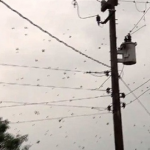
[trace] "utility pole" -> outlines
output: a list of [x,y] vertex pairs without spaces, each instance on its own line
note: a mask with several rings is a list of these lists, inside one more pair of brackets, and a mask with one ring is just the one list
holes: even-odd
[[[113,114],[114,130],[115,146],[115,150],[124,150],[123,137],[122,126],[121,109],[120,101],[119,84],[118,66],[117,51],[116,33],[116,25],[115,10],[115,6],[119,5],[118,4],[118,0],[108,0],[107,2],[104,0],[102,0],[102,6],[101,11],[103,12],[109,9],[109,16],[112,16],[107,18],[109,18],[109,22],[110,38],[110,47],[111,65],[111,74],[112,90],[112,94]],[[112,14],[113,12],[113,16]]]
[[[115,12],[110,19],[109,23],[110,37],[110,47],[111,65],[111,74],[112,90],[112,94],[113,108],[113,112],[114,130],[115,146],[115,150],[124,150],[123,138],[122,123],[121,110],[119,88],[119,81],[118,68],[117,51],[116,31],[116,23]],[[115,9],[115,3],[112,3],[111,8],[112,9],[108,12],[111,13],[111,10],[116,10]]]

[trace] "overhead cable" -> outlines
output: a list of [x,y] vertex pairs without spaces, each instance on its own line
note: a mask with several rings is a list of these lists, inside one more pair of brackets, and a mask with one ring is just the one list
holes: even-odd
[[131,91],[127,94],[126,95],[126,96],[130,94],[138,89],[150,81],[150,79],[149,79],[143,83],[133,90]]
[[148,89],[141,94],[135,99],[131,101],[126,105],[128,105],[136,101],[137,99],[138,101],[138,97],[139,98],[149,91],[150,91],[150,89]]
[[145,16],[150,9],[150,6],[145,12],[143,15],[135,25],[130,31],[131,35],[132,33],[132,32],[137,26]]
[[1,0],[0,1],[2,4],[3,4],[12,11],[19,15],[19,16],[27,21],[31,24],[36,27],[43,32],[47,34],[54,39],[61,43],[69,48],[70,48],[74,51],[87,58],[98,63],[102,65],[110,68],[110,66],[102,62],[100,62],[100,61],[95,59],[90,56],[89,56],[86,54],[85,54],[82,52],[71,46],[58,38],[47,31],[43,29],[43,28],[38,25],[34,23],[29,19],[27,18],[19,12],[18,11],[14,9],[3,1]]
[[98,15],[94,15],[85,17],[81,17],[80,12],[79,5],[77,1],[75,0],[76,1],[77,11],[78,17],[81,19],[87,19],[92,18],[97,16]]
[[136,32],[145,27],[146,27],[146,24],[142,26],[135,31],[130,34],[132,35],[136,33]]
[[147,2],[145,2],[145,7],[144,11],[139,10],[137,6],[137,2],[133,2],[135,3],[135,6],[138,12],[144,12],[144,14],[147,8]]
[[24,83],[20,84],[22,83],[18,83],[4,82],[0,82],[0,84],[7,85],[14,85],[12,86],[16,85],[14,86],[20,86],[33,87],[39,87],[52,88],[64,89],[68,89],[81,90],[97,91],[107,91],[105,90],[91,89],[85,89],[81,87],[80,88],[72,87],[64,87],[54,86],[48,85],[44,85],[36,84],[38,85],[28,84],[22,84]]
[[22,65],[8,64],[0,64],[0,66],[4,66],[7,67],[5,66],[13,67],[26,68],[41,69],[50,70],[59,71],[72,72],[76,72],[88,74],[93,74],[91,73],[98,74],[105,74],[105,71],[100,71],[102,72],[96,71],[85,71],[77,70],[63,69],[56,67],[58,68],[48,67],[44,67],[32,66]]
[[4,108],[8,108],[21,107],[29,106],[38,105],[52,106],[55,107],[68,107],[77,108],[81,108],[96,109],[101,109],[105,110],[107,108],[101,107],[88,106],[84,106],[70,105],[65,105],[53,104],[47,103],[49,104],[37,103],[24,103],[20,102],[20,103],[18,101],[18,104],[19,104],[21,105],[15,105],[4,106],[0,106],[0,109]]
[[20,121],[14,122],[8,122],[11,124],[19,124],[26,123],[39,122],[47,121],[54,120],[58,120],[62,119],[60,120],[64,119],[68,119],[82,117],[95,116],[103,115],[107,114],[111,114],[108,112],[103,112],[105,113],[101,113],[89,114],[78,115],[70,116],[59,117],[53,118],[42,119],[34,120]]
[[[71,102],[76,101],[88,100],[93,99],[91,100],[96,99],[103,97],[107,97],[111,95],[102,95],[100,96],[90,97],[80,98],[76,98],[68,99],[60,100],[48,101],[37,103],[38,104],[42,104],[55,103]],[[27,104],[25,103],[29,104],[26,102],[12,101],[5,101],[4,100],[0,101],[0,102],[5,103],[12,103],[21,104],[19,103],[23,104]]]
[[103,87],[104,84],[109,80],[111,76],[110,76],[99,86],[98,90],[99,89],[102,87]]
[[149,116],[150,114],[150,112],[148,110],[142,103],[139,99],[139,97],[137,97],[134,93],[134,91],[133,93],[129,86],[125,83],[125,82],[121,77],[121,80],[128,89],[132,94],[135,98],[137,100],[138,100],[139,103],[143,108],[146,112],[146,114],[147,112]]
[[123,0],[118,0],[121,2],[127,2],[136,3],[134,2],[139,3],[150,3],[149,1],[144,1],[146,2],[142,1],[135,1]]

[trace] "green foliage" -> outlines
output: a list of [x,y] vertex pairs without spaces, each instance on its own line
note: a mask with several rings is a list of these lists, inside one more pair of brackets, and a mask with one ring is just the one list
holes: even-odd
[[26,140],[27,142],[27,135],[22,136],[18,135],[16,137],[6,132],[7,130],[8,128],[9,130],[9,122],[7,120],[3,121],[1,117],[0,119],[0,150],[29,150],[30,146],[29,145],[25,146],[21,149],[22,145]]

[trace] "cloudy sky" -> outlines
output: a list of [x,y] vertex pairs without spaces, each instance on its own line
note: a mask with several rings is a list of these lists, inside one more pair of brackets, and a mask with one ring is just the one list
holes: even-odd
[[[112,114],[107,112],[105,108],[112,103],[111,98],[104,90],[112,85],[110,79],[100,88],[101,84],[108,78],[102,74],[85,74],[86,71],[102,72],[111,69],[87,58],[69,48],[38,29],[9,9],[4,4],[0,3],[1,16],[0,31],[0,92],[1,90],[0,99],[0,114],[3,119],[7,119],[11,122],[9,131],[15,135],[19,134],[23,135],[28,133],[29,137],[27,144],[32,145],[30,150],[65,150],[67,149],[72,150],[83,149],[90,150],[92,149],[97,150],[99,149],[106,150],[110,149],[114,150],[114,139]],[[5,0],[5,2],[31,20],[53,35],[80,51],[106,64],[110,65],[109,24],[99,27],[95,21],[95,17],[88,19],[80,19],[77,14],[77,9],[73,7],[71,0],[12,0]],[[150,88],[149,80],[150,62],[149,40],[150,34],[150,13],[149,11],[134,30],[135,31],[144,25],[147,25],[133,35],[133,41],[138,43],[136,48],[137,64],[130,66],[125,66],[122,77],[126,84],[133,90],[147,81],[148,82],[134,92],[137,97]],[[150,147],[150,116],[137,100],[122,110],[124,141],[125,149],[133,150],[138,149],[148,150]],[[142,16],[144,12],[138,12],[149,8],[150,4],[141,3],[125,2],[120,1],[117,10],[117,47],[123,42],[124,37],[134,26]],[[103,20],[107,17],[108,12],[104,13],[100,12],[100,4],[95,0],[78,0],[80,11],[80,15],[83,17],[99,14]],[[139,99],[149,112],[150,111],[149,98],[150,91],[148,91],[143,95]],[[121,99],[122,102],[129,103],[136,98],[130,93],[125,99]],[[120,91],[127,94],[129,91],[125,85],[120,80]],[[122,64],[119,64],[119,70],[122,70]],[[17,83],[12,85],[11,83]]]

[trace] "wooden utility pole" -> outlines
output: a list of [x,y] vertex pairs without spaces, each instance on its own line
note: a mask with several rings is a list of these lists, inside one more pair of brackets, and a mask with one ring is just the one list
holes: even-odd
[[[117,54],[117,50],[116,33],[116,23],[115,12],[114,15],[112,15],[109,22],[110,34],[110,46],[111,64],[111,74],[112,90],[112,94],[113,108],[113,112],[114,130],[115,146],[115,150],[124,150],[123,140],[122,123],[120,103],[119,85],[118,65]],[[116,4],[118,4],[117,1],[117,0],[112,1],[110,0],[112,2],[111,5],[111,9],[109,9],[109,10],[110,15],[112,10],[113,12],[115,9]]]
[[105,21],[100,23],[107,23],[108,19],[109,20],[110,36],[110,47],[111,65],[111,74],[112,90],[113,112],[114,130],[115,146],[115,150],[124,150],[123,139],[122,125],[121,110],[120,101],[119,84],[118,66],[117,52],[116,27],[115,9],[115,5],[116,7],[118,4],[118,0],[108,0],[107,2],[104,0],[102,0],[101,3],[102,4],[101,11],[104,12],[108,9],[109,9],[109,15]]

